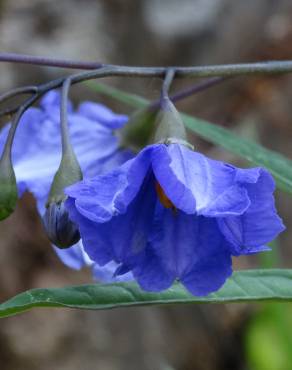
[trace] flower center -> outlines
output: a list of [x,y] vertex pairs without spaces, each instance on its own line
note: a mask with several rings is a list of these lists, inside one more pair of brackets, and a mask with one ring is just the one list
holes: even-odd
[[158,181],[155,181],[155,186],[156,192],[161,203],[164,207],[168,209],[173,209],[171,210],[176,211],[176,208],[169,198],[168,198],[163,189]]

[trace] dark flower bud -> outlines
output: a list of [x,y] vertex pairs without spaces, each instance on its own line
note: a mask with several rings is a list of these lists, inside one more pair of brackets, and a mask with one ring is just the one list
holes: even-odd
[[15,209],[18,196],[16,181],[15,175],[11,161],[9,156],[4,155],[0,161],[0,220],[7,218]]
[[54,177],[46,207],[46,211],[43,220],[47,234],[52,243],[61,249],[68,248],[78,242],[80,238],[80,234],[77,227],[69,218],[69,216],[64,204],[67,197],[64,193],[64,188],[82,179],[82,174],[81,169],[74,153],[70,146],[63,153],[60,165]]
[[71,82],[70,77],[64,81],[62,88],[60,111],[61,134],[62,142],[62,156],[60,164],[52,183],[46,207],[47,208],[43,218],[44,224],[49,238],[58,248],[66,248],[70,247],[78,242],[80,238],[80,234],[77,226],[70,220],[68,212],[64,205],[64,203],[67,197],[64,191],[65,188],[81,180],[82,180],[82,172],[70,141],[67,113],[68,111],[68,95]]
[[80,234],[77,226],[70,220],[68,212],[64,205],[64,201],[59,203],[53,203],[49,204],[46,210],[43,220],[44,225],[47,234],[51,242],[58,247],[62,249],[68,248],[77,243],[80,239]]

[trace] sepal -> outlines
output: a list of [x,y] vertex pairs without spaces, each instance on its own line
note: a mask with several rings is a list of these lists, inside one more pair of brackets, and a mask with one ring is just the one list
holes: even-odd
[[16,179],[14,171],[11,160],[9,156],[4,155],[0,161],[0,221],[8,217],[15,209],[18,196],[16,181]]
[[168,97],[164,97],[161,102],[161,108],[158,113],[156,117],[156,130],[154,138],[154,143],[180,143],[187,144],[187,137],[184,125],[179,113],[173,104]]
[[63,155],[59,168],[56,173],[53,180],[51,187],[47,204],[47,206],[53,203],[58,203],[65,200],[66,196],[64,193],[64,188],[75,183],[76,182],[81,181],[83,177],[81,169],[73,150],[67,150]]

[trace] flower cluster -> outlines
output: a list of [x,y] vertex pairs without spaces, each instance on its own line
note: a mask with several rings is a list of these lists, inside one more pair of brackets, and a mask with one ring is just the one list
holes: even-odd
[[[82,241],[66,250],[55,249],[64,263],[73,268],[78,269],[85,265],[91,265],[96,278],[104,281],[127,280],[135,279],[144,290],[159,291],[166,289],[178,279],[193,295],[205,295],[220,288],[232,272],[232,257],[269,250],[266,244],[277,236],[285,228],[275,209],[273,193],[275,186],[272,176],[263,168],[242,169],[209,158],[193,150],[181,140],[164,141],[145,147],[135,156],[128,151],[119,149],[118,139],[113,135],[113,130],[121,128],[128,120],[126,116],[115,114],[103,105],[87,102],[81,104],[75,112],[69,104],[68,118],[71,140],[85,179],[64,189],[67,198],[65,205],[70,217],[79,230]],[[13,148],[13,161],[20,195],[27,189],[35,195],[39,212],[43,214],[53,176],[58,167],[61,155],[59,129],[59,93],[50,91],[41,102],[41,108],[30,108],[22,117]],[[8,129],[6,126],[0,136],[0,150],[4,144]]]
[[[20,120],[12,150],[12,159],[17,181],[19,197],[26,191],[32,192],[36,198],[38,211],[42,216],[45,211],[45,207],[53,177],[59,165],[61,157],[60,114],[60,93],[56,91],[50,91],[41,99],[39,108],[31,108],[26,111]],[[128,120],[128,116],[116,114],[103,105],[91,102],[84,102],[74,111],[73,106],[69,101],[68,116],[68,121],[71,141],[77,156],[85,179],[105,172],[121,164],[132,156],[131,152],[120,150],[117,137],[113,134],[113,130],[122,128]],[[72,268],[79,269],[85,265],[92,266],[96,277],[112,281],[107,266],[99,272],[98,266],[85,254],[81,241],[68,250],[62,250],[55,248],[57,254],[65,264]],[[0,136],[0,152],[2,151],[11,125],[6,125],[2,130]]]

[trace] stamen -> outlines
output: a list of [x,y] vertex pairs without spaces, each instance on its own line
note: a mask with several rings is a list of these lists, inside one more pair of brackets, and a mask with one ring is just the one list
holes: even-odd
[[178,210],[176,208],[170,199],[168,198],[163,189],[158,181],[155,181],[155,186],[156,192],[161,203],[164,207],[168,209],[172,209],[174,211]]

